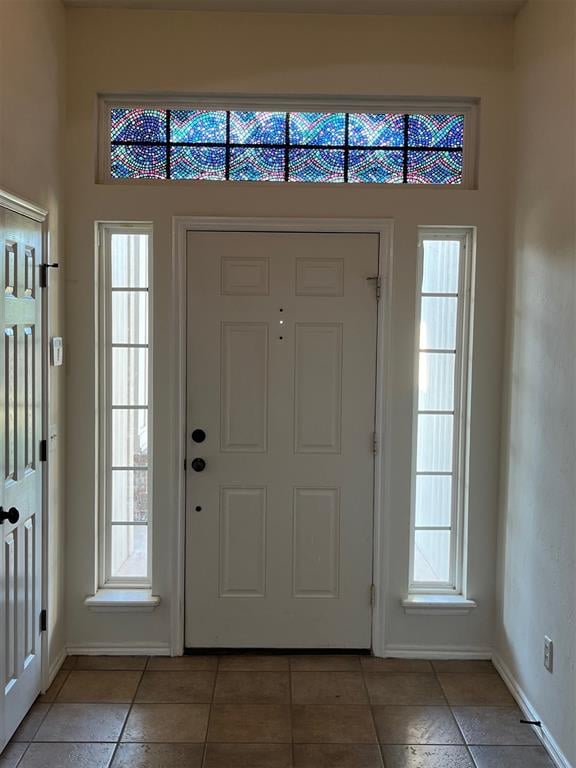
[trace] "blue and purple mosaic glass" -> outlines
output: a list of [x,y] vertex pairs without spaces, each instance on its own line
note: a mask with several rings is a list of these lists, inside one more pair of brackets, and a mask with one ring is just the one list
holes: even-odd
[[451,114],[412,115],[397,113],[359,113],[285,112],[126,108],[112,108],[111,113],[111,174],[113,179],[152,179],[262,181],[318,183],[439,184],[462,184],[464,116]]
[[364,114],[349,114],[349,146],[388,147],[401,147],[404,143],[404,117],[400,114],[377,114],[368,113]]
[[201,144],[226,143],[226,123],[227,115],[226,111],[184,110],[172,110],[170,114],[170,141],[180,143]]
[[412,147],[449,148],[462,148],[464,133],[464,115],[434,114],[432,115],[409,115],[408,120],[408,145]]
[[262,144],[283,145],[285,141],[286,112],[246,112],[232,111],[230,115],[230,143],[235,144]]
[[170,163],[171,167],[170,178],[177,179],[220,180],[226,180],[226,147],[180,146],[175,146],[171,148]]
[[299,112],[290,114],[289,118],[290,138],[290,145],[330,145],[335,146],[344,145],[345,139],[345,113],[338,113]]
[[166,147],[150,145],[113,145],[111,149],[111,177],[117,179],[166,179]]
[[135,108],[137,109],[115,108],[111,110],[111,142],[119,141],[142,142],[166,142],[166,110]]
[[336,183],[344,181],[344,150],[322,149],[291,149],[289,157],[289,182],[321,182]]
[[403,182],[403,171],[404,153],[400,150],[369,150],[351,150],[349,154],[348,175],[348,181],[352,183],[388,183],[397,184]]
[[284,181],[285,177],[284,165],[285,159],[285,154],[283,149],[260,147],[255,148],[234,147],[230,148],[230,164],[229,179],[235,181]]
[[460,184],[462,180],[462,158],[461,153],[446,152],[438,151],[434,152],[428,151],[409,151],[408,156],[408,162],[407,183],[412,184]]

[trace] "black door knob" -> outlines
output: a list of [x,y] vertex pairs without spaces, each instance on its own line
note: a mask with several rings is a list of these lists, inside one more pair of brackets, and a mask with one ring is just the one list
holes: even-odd
[[205,460],[201,458],[195,458],[191,463],[192,469],[197,472],[201,472],[205,470],[206,464]]
[[15,507],[11,507],[6,513],[2,507],[0,507],[0,525],[6,520],[11,524],[16,524],[20,518],[19,511]]

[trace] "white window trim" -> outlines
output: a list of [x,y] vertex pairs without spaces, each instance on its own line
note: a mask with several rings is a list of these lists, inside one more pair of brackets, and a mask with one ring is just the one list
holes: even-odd
[[[153,526],[153,388],[153,229],[151,223],[131,222],[101,222],[96,224],[97,255],[98,321],[97,325],[98,413],[97,424],[98,436],[97,499],[98,531],[98,589],[95,600],[90,596],[85,603],[92,607],[110,608],[110,604],[100,604],[101,599],[109,596],[110,590],[141,590],[136,595],[132,594],[124,600],[114,599],[114,605],[129,607],[137,604],[148,603],[153,609],[159,600],[151,597],[152,574]],[[109,342],[109,322],[111,306],[111,298],[108,256],[110,252],[112,234],[145,234],[149,237],[148,254],[148,455],[148,475],[147,572],[147,578],[110,578],[110,516],[111,512],[108,458],[111,454],[110,394],[111,346]]]
[[[411,479],[410,546],[408,585],[409,597],[401,602],[407,612],[423,611],[465,612],[476,605],[466,599],[466,538],[468,511],[469,425],[472,349],[472,290],[475,255],[475,228],[447,227],[419,227],[418,264],[416,290],[413,420]],[[423,269],[423,239],[456,240],[461,243],[461,258],[458,294],[463,299],[458,301],[454,405],[453,463],[453,497],[452,501],[450,582],[445,584],[412,582],[414,559],[415,531],[415,505],[417,450],[421,296]],[[453,599],[439,599],[435,596]]]
[[[98,104],[98,142],[97,183],[114,184],[172,185],[190,185],[216,183],[203,180],[169,179],[118,179],[112,177],[110,165],[110,109],[117,107],[177,109],[291,111],[354,112],[382,113],[387,112],[397,112],[405,114],[430,114],[439,113],[464,115],[464,129],[462,183],[458,185],[444,184],[391,184],[371,183],[343,185],[341,186],[404,189],[441,189],[460,190],[477,188],[479,99],[470,99],[382,98],[342,97],[337,99],[325,96],[314,97],[304,96],[285,97],[271,96],[236,96],[174,95],[100,94]],[[286,182],[258,182],[228,181],[218,183],[235,184],[265,184],[267,188],[286,184]]]

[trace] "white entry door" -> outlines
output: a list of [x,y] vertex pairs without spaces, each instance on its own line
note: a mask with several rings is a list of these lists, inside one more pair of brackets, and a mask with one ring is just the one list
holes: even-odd
[[186,647],[369,648],[371,644],[371,599],[373,536],[373,448],[377,306],[374,283],[367,279],[378,274],[378,238],[377,234],[224,231],[187,233],[188,353],[186,595]]
[[39,693],[41,686],[41,645],[40,622],[41,597],[42,473],[39,461],[39,446],[42,413],[41,306],[39,283],[39,265],[42,259],[41,224],[0,207],[0,305],[2,334],[0,360],[0,521],[0,677],[2,684],[0,703],[0,750],[12,735]]

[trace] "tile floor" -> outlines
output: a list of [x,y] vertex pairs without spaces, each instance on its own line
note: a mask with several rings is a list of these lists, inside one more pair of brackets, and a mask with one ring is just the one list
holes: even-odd
[[520,723],[521,713],[490,662],[429,662],[350,656],[242,656],[191,656],[179,658],[111,657],[69,657],[47,694],[39,698],[0,759],[0,768],[235,768],[553,768],[531,727]]

